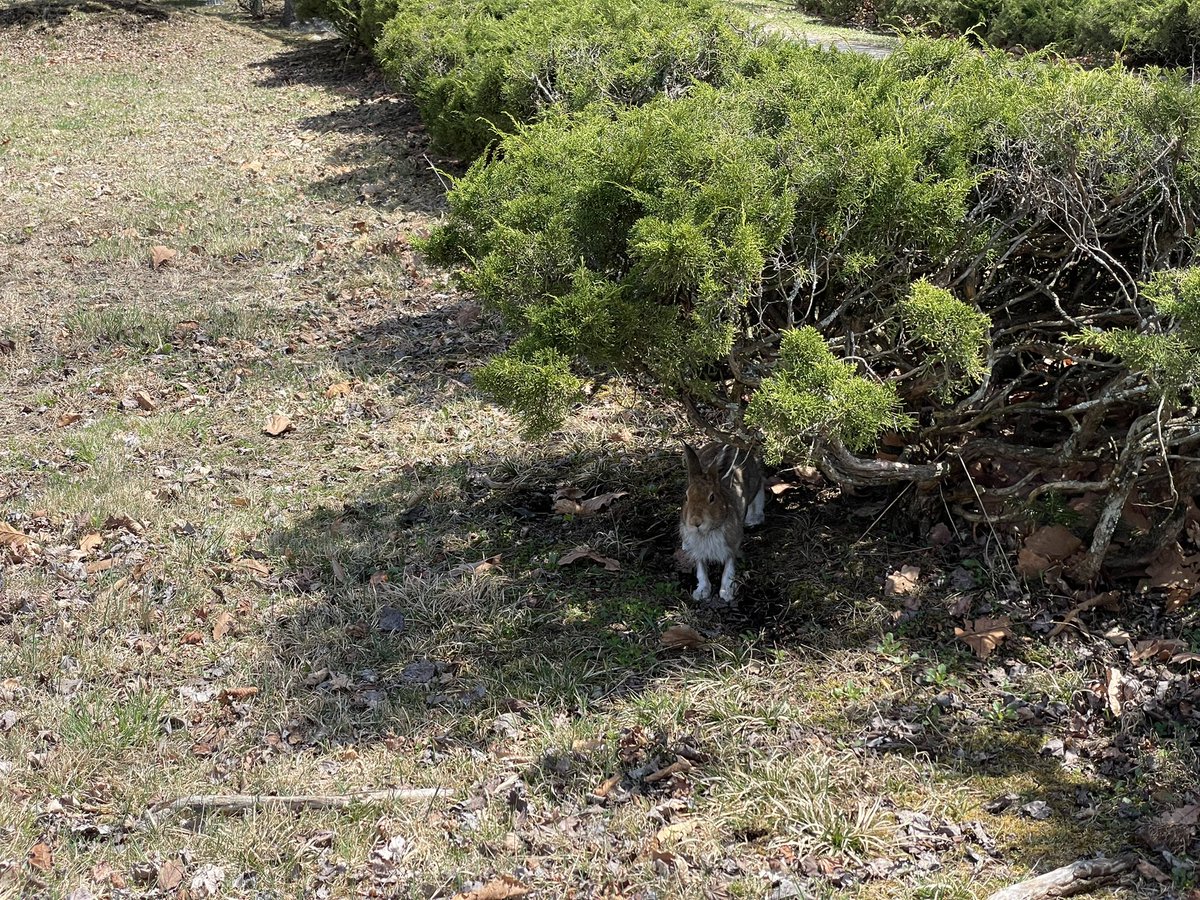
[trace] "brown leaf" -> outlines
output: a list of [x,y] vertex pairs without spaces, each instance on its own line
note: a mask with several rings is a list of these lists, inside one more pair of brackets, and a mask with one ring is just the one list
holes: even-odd
[[327,399],[333,399],[339,397],[347,396],[352,392],[353,388],[352,384],[347,381],[342,381],[331,384],[325,391],[323,396]]
[[912,594],[917,588],[920,568],[906,565],[898,571],[891,573],[885,580],[884,592],[886,597],[892,598]]
[[620,565],[618,561],[595,552],[584,546],[580,546],[573,549],[559,559],[557,564],[561,567],[586,559],[601,564],[607,571],[614,572],[620,571]]
[[27,535],[7,522],[0,519],[0,545],[5,545],[20,549],[28,546],[31,542],[31,538]]
[[259,691],[258,687],[249,686],[223,689],[218,694],[218,703],[227,706],[235,702],[240,702],[256,696]]
[[78,413],[69,412],[61,414],[57,420],[57,426],[61,428],[69,426],[83,419],[83,415]]
[[150,396],[146,391],[134,391],[133,398],[141,409],[148,412],[156,410],[158,405]]
[[156,270],[162,266],[171,262],[177,257],[178,251],[163,245],[154,245],[150,251],[150,257],[152,268]]
[[1082,549],[1084,543],[1063,525],[1049,525],[1038,529],[1028,536],[1024,543],[1024,548],[1049,559],[1053,561],[1063,560]]
[[611,492],[599,495],[580,502],[577,495],[581,493],[577,488],[562,489],[557,493],[553,507],[554,511],[564,515],[572,515],[578,517],[588,517],[596,514],[616,500],[627,495],[626,491]]
[[184,644],[189,645],[197,645],[202,644],[204,639],[202,633],[196,631],[192,631],[184,634],[181,639]]
[[98,574],[112,568],[116,563],[115,557],[107,557],[105,558],[96,560],[89,563],[85,566],[85,570],[89,575]]
[[1148,661],[1159,662],[1166,662],[1178,654],[1188,650],[1187,642],[1177,639],[1165,639],[1159,638],[1139,641],[1135,646],[1131,658],[1135,664]]
[[217,616],[214,621],[212,631],[212,638],[217,641],[221,640],[227,636],[232,628],[234,620],[232,614],[226,610],[222,610]]
[[233,566],[256,577],[265,578],[269,577],[270,573],[270,567],[263,561],[248,557],[244,557],[236,560],[233,564]]
[[1123,681],[1122,671],[1115,667],[1109,667],[1106,674],[1106,696],[1109,708],[1115,717],[1119,718],[1122,714],[1121,692]]
[[53,856],[51,848],[45,842],[39,842],[32,847],[27,856],[27,861],[30,866],[42,872],[50,872],[53,866]]
[[531,889],[511,876],[501,875],[472,891],[456,894],[453,900],[508,900],[525,896],[530,893]]
[[1049,558],[1027,548],[1023,548],[1018,551],[1017,573],[1024,577],[1031,577],[1043,574],[1053,564]]
[[93,532],[84,535],[80,540],[79,547],[84,553],[89,553],[98,548],[103,544],[103,538],[101,534],[97,532]]
[[291,420],[286,414],[279,413],[268,416],[263,427],[264,433],[274,437],[280,436],[293,429],[293,424]]
[[1011,621],[1007,616],[997,618],[981,618],[965,622],[966,628],[955,628],[955,637],[964,642],[981,658],[987,658],[1004,639],[1011,635]]
[[157,879],[157,887],[164,891],[172,891],[179,886],[184,876],[184,868],[182,863],[175,859],[169,859],[159,868]]
[[704,637],[692,627],[685,624],[676,624],[664,630],[660,637],[661,644],[668,649],[688,649],[698,647],[705,643]]

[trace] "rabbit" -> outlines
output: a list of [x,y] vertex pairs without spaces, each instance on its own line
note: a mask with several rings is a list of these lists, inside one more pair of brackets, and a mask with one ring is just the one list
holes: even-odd
[[696,564],[697,587],[691,596],[698,601],[708,600],[713,593],[707,572],[707,563],[719,562],[724,565],[718,594],[723,601],[732,602],[735,594],[735,559],[742,543],[744,527],[760,525],[764,518],[765,490],[761,462],[751,451],[717,443],[707,445],[698,451],[685,442],[684,451],[688,473],[687,492],[681,515],[680,528],[683,549]]

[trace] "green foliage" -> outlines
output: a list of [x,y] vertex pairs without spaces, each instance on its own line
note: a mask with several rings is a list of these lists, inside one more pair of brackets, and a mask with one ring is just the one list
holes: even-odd
[[752,61],[755,51],[716,0],[649,0],[639,4],[606,0],[400,0],[397,13],[388,23],[374,52],[389,78],[412,93],[440,149],[469,157],[477,155],[500,135],[554,107],[575,111],[601,99],[624,105],[638,105],[659,96],[680,96],[696,81],[722,83]]
[[947,291],[922,279],[914,284],[909,295],[899,305],[902,323],[923,343],[929,360],[943,371],[943,382],[940,389],[943,398],[948,399],[955,393],[978,383],[985,375],[985,353],[992,323],[988,316],[957,299]]
[[571,373],[568,359],[550,350],[536,350],[524,355],[518,350],[495,357],[475,374],[476,385],[484,392],[521,415],[527,436],[535,438],[545,435],[560,424],[571,404],[578,401],[583,383]]
[[1049,47],[1070,55],[1119,53],[1134,62],[1191,65],[1193,48],[1200,44],[1200,4],[1195,0],[873,0],[798,0],[797,7],[842,22],[866,22],[884,27],[919,28],[942,34],[967,34],[998,47],[1035,49]]
[[894,386],[857,374],[854,364],[836,359],[815,327],[783,331],[778,365],[755,393],[747,413],[747,421],[762,428],[765,437],[768,458],[776,461],[786,458],[802,458],[815,436],[834,436],[851,449],[862,450],[872,447],[884,430],[904,430],[912,423],[900,410],[900,401]]
[[1174,318],[1193,351],[1200,352],[1200,266],[1191,268],[1166,270],[1156,273],[1142,288],[1143,295],[1154,304],[1162,315]]
[[1193,387],[1200,383],[1200,354],[1178,334],[1141,333],[1129,328],[1118,328],[1105,331],[1086,332],[1078,337],[1078,343],[1117,357],[1124,361],[1131,370],[1144,376],[1162,391],[1173,396],[1186,387]]

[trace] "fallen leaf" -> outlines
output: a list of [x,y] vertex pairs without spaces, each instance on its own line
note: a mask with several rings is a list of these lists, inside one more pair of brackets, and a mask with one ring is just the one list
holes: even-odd
[[325,391],[323,396],[327,399],[333,399],[339,397],[347,396],[352,392],[353,388],[352,384],[347,381],[342,381],[331,384]]
[[184,876],[184,868],[182,863],[175,859],[169,859],[159,867],[156,883],[159,889],[165,891],[174,891],[182,881]]
[[1061,525],[1050,525],[1039,528],[1025,539],[1024,548],[1035,553],[1054,561],[1063,560],[1082,549],[1084,543],[1068,529]]
[[80,540],[79,547],[83,552],[88,553],[100,547],[103,543],[103,538],[101,534],[96,532],[92,532],[84,535]]
[[1044,820],[1050,818],[1053,812],[1050,806],[1045,801],[1039,800],[1028,802],[1019,808],[1019,813],[1024,816],[1036,820]]
[[198,645],[203,643],[203,635],[197,631],[192,631],[184,634],[181,639],[184,644],[189,645]]
[[1122,714],[1121,690],[1123,682],[1122,672],[1117,667],[1108,667],[1106,675],[1106,696],[1109,708],[1115,717],[1119,718]]
[[30,544],[32,539],[27,535],[7,522],[0,520],[0,545],[5,545],[17,548],[22,548]]
[[643,779],[645,782],[652,783],[668,778],[677,773],[687,773],[693,768],[692,763],[684,757],[679,757],[671,764],[652,773],[645,775]]
[[955,637],[965,643],[981,658],[987,658],[1003,640],[1011,635],[1011,621],[1007,616],[998,618],[981,618],[965,622],[966,628],[955,628]]
[[908,595],[917,590],[920,568],[906,565],[886,577],[884,589],[885,596],[891,598]]
[[247,686],[224,689],[222,689],[218,695],[218,703],[227,706],[237,702],[241,702],[257,695],[259,688],[254,686]]
[[78,413],[63,413],[57,420],[57,424],[59,428],[67,427],[83,419],[83,415]]
[[1135,646],[1131,656],[1133,663],[1140,663],[1148,661],[1163,662],[1170,660],[1177,654],[1187,651],[1188,647],[1187,643],[1178,639],[1159,639],[1140,640]]
[[141,409],[145,411],[153,411],[157,409],[158,404],[151,398],[147,392],[143,391],[137,391],[133,393],[133,398]]
[[270,568],[265,562],[249,557],[243,557],[234,561],[233,566],[254,576],[265,578],[269,577],[270,573]]
[[[561,489],[557,495],[552,509],[560,514],[586,518],[599,512],[616,500],[627,495],[626,491],[611,492],[599,495],[580,502],[576,497],[567,495],[567,491]],[[577,493],[577,489],[568,489],[573,493]]]
[[370,586],[375,587],[379,586],[381,584],[388,582],[389,578],[388,572],[381,570],[375,572],[370,576],[369,581]]
[[112,568],[116,563],[115,557],[107,557],[102,559],[96,560],[89,563],[85,566],[85,570],[89,575],[98,574]]
[[234,620],[232,614],[226,610],[222,610],[217,616],[214,621],[212,631],[212,636],[215,641],[219,641],[226,637],[232,628]]
[[1018,553],[1017,567],[1017,573],[1025,578],[1040,575],[1050,568],[1052,561],[1047,557],[1033,551],[1028,548],[1021,548]]
[[164,245],[154,245],[150,251],[150,256],[152,268],[156,270],[162,266],[174,260],[179,252]]
[[263,427],[264,433],[274,437],[280,436],[293,429],[293,424],[289,417],[281,413],[277,413],[268,416]]
[[53,856],[51,848],[45,842],[39,842],[32,847],[27,856],[27,861],[30,866],[43,872],[50,872],[53,866]]
[[203,864],[193,876],[189,885],[191,896],[197,900],[216,896],[220,891],[227,875],[222,867],[211,864]]
[[507,900],[514,898],[523,897],[530,893],[531,889],[511,876],[501,875],[493,879],[480,887],[468,892],[456,894],[453,900]]
[[580,546],[569,551],[558,560],[558,566],[565,566],[586,559],[601,564],[608,571],[613,572],[620,571],[620,565],[618,561],[595,552],[584,546]]
[[661,644],[668,649],[688,649],[700,646],[705,643],[704,637],[692,627],[685,624],[676,624],[664,630],[660,637]]

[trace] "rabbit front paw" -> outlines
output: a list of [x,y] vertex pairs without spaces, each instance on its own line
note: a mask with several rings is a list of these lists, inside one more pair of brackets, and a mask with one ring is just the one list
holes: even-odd
[[710,584],[701,584],[693,591],[692,596],[695,601],[707,601],[712,595],[712,589]]

